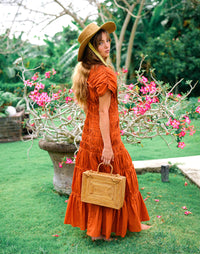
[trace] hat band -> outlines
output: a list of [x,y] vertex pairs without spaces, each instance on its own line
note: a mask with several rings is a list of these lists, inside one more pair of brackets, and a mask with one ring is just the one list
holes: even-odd
[[104,60],[100,54],[93,46],[89,41],[88,45],[89,47],[94,53],[102,62],[105,66],[109,66],[108,65]]

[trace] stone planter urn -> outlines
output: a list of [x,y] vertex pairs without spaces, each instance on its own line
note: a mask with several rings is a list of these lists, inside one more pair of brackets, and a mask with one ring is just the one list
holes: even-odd
[[59,164],[65,156],[69,158],[75,157],[74,156],[74,152],[78,149],[74,146],[76,145],[66,143],[64,144],[53,142],[48,142],[44,140],[40,140],[39,143],[39,147],[44,150],[48,152],[50,157],[53,163],[54,169],[53,184],[56,191],[60,194],[65,194],[70,195],[71,193],[71,188],[73,175],[74,167],[74,163],[70,164],[65,164],[64,163],[62,167],[59,167]]

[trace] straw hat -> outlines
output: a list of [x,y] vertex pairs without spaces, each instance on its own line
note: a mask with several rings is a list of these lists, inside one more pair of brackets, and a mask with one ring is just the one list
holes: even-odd
[[81,61],[83,56],[84,51],[86,46],[90,40],[100,29],[104,29],[105,30],[109,33],[111,33],[115,31],[116,30],[116,26],[114,22],[107,22],[100,26],[100,27],[94,23],[92,23],[85,27],[81,34],[79,35],[78,40],[80,44],[79,50],[78,53],[78,61]]

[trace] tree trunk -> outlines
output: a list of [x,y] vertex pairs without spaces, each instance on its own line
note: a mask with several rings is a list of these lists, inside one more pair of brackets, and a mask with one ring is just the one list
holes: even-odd
[[[115,35],[116,51],[116,68],[118,72],[120,70],[121,60],[121,54],[122,46],[124,39],[125,34],[128,24],[130,20],[131,16],[128,12],[127,14],[121,30],[119,40],[116,40],[117,37]],[[133,12],[135,6],[135,2],[130,8],[130,12]]]
[[140,17],[141,19],[141,14],[145,1],[146,0],[141,0],[140,6],[138,11],[137,16],[135,20],[134,24],[132,28],[131,34],[129,40],[127,52],[126,62],[125,64],[125,68],[128,70],[129,69],[132,53],[134,41],[136,30]]

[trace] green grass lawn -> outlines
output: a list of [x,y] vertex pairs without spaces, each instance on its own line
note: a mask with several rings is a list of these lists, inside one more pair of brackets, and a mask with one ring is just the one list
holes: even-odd
[[[200,253],[200,244],[199,240],[200,230],[199,224],[200,218],[200,208],[199,204],[200,196],[200,191],[198,187],[191,183],[180,174],[170,174],[170,183],[162,183],[160,174],[150,173],[138,176],[139,184],[143,198],[149,198],[145,201],[151,218],[149,224],[154,225],[149,231],[145,231],[138,233],[132,233],[128,232],[126,237],[110,242],[92,242],[90,238],[86,236],[85,232],[67,225],[63,224],[66,208],[65,200],[69,197],[59,195],[54,191],[52,182],[53,178],[53,166],[47,152],[39,149],[38,144],[38,140],[35,140],[28,159],[27,154],[30,143],[19,142],[0,144],[0,219],[0,253],[20,254],[41,253],[59,254],[70,253],[129,253],[150,253],[154,254],[159,253]],[[195,155],[199,154],[199,139],[200,135],[199,130],[194,137],[188,139],[187,146],[183,149],[172,148],[174,152],[172,152],[162,144],[159,140],[145,141],[144,147],[126,145],[134,160],[146,159],[163,158],[182,156]],[[186,206],[192,214],[185,215],[182,206]],[[189,182],[187,186],[184,185],[185,181]],[[53,237],[56,233],[60,237]],[[159,198],[159,202],[154,201]]]

